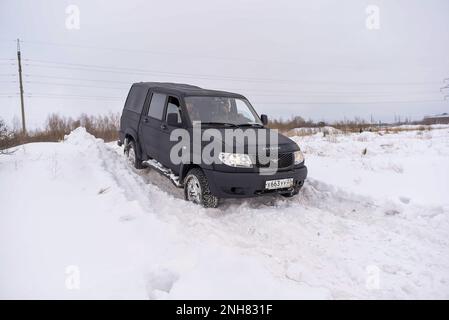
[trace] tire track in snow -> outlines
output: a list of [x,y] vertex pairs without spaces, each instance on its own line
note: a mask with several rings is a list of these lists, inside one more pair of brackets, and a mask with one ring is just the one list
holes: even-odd
[[[411,234],[416,232],[426,234],[424,230],[408,224],[408,216],[403,217],[404,210],[415,211],[397,203],[386,202],[351,194],[320,181],[309,179],[299,196],[288,200],[277,197],[266,197],[243,200],[225,200],[220,209],[204,209],[180,199],[181,190],[171,186],[170,182],[153,184],[151,170],[137,171],[130,167],[124,158],[112,147],[102,143],[97,145],[104,169],[111,174],[130,201],[137,201],[150,213],[169,223],[177,225],[187,238],[194,234],[197,241],[212,241],[238,248],[249,255],[262,256],[269,261],[269,269],[277,276],[317,286],[325,286],[330,288],[336,298],[361,297],[407,297],[406,290],[419,290],[418,279],[408,280],[406,275],[412,274],[413,264],[419,262],[419,258],[407,259],[401,251],[405,250],[409,255],[413,255],[413,247],[408,242]],[[400,277],[400,287],[380,292],[368,292],[364,286],[365,268],[371,264],[379,264],[382,270],[386,270],[387,279]],[[396,216],[385,216],[386,211],[391,209],[400,213]],[[433,244],[442,238],[438,235],[430,242]],[[422,273],[424,268],[420,267],[415,271]],[[434,264],[438,270],[442,265]],[[314,276],[317,272],[321,277]]]

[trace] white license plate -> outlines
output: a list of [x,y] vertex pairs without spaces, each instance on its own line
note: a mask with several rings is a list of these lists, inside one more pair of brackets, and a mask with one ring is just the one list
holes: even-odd
[[288,188],[293,186],[293,178],[288,178],[286,179],[270,180],[266,181],[265,186],[266,189],[277,189]]

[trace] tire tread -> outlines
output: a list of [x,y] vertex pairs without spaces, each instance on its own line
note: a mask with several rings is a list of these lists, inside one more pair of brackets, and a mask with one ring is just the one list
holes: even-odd
[[[207,178],[204,173],[200,168],[193,168],[192,169],[191,168],[186,176],[186,182],[190,174],[191,175],[195,175],[200,183],[201,185],[202,194],[201,205],[206,208],[216,208],[218,205],[218,197],[215,196],[211,194],[208,181],[207,182]],[[184,190],[186,201],[187,199],[186,186]]]

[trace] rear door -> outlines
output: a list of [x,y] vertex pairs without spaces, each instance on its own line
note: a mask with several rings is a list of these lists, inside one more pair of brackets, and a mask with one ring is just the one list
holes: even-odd
[[164,112],[167,98],[167,94],[156,92],[150,92],[151,96],[149,106],[142,115],[139,135],[141,139],[141,145],[146,155],[160,162],[160,155],[161,127],[163,123]]
[[137,133],[138,124],[147,93],[148,90],[141,86],[137,85],[133,85],[131,88],[127,98],[125,104],[121,117],[120,132],[122,140],[127,130],[136,133]]
[[[169,95],[167,101],[166,111],[164,115],[164,120],[161,126],[160,147],[160,162],[165,166],[171,169],[176,173],[178,173],[179,164],[175,166],[172,162],[170,158],[170,152],[172,148],[178,141],[170,141],[170,135],[173,130],[182,127],[182,116],[180,104],[180,100],[177,96]],[[178,115],[178,126],[169,126],[167,123],[167,117],[169,113],[174,113]]]

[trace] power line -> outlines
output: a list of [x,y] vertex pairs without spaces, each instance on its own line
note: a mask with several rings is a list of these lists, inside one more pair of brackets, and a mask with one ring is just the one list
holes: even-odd
[[80,81],[89,81],[96,82],[115,83],[126,84],[130,85],[134,82],[124,81],[120,81],[101,79],[97,79],[79,78],[54,76],[42,75],[36,74],[38,75],[32,74],[25,74],[24,76],[28,78],[28,77],[32,78],[36,77],[37,78],[41,78],[56,79],[61,80]]
[[79,97],[62,97],[42,96],[27,96],[27,98],[32,99],[46,99],[65,100],[77,100],[92,101],[99,102],[97,101],[108,102],[118,102],[122,100],[116,99],[105,99],[99,98]]
[[371,86],[376,85],[397,85],[401,86],[408,85],[431,85],[440,84],[440,82],[387,82],[352,82],[318,81],[299,81],[292,79],[255,78],[251,77],[247,77],[219,76],[207,74],[201,74],[183,73],[141,69],[125,67],[119,67],[88,64],[81,64],[61,62],[55,62],[30,59],[25,60],[31,62],[39,64],[26,64],[30,66],[48,68],[90,71],[125,74],[142,74],[165,75],[173,76],[192,79],[218,80],[231,81],[237,81],[263,83],[265,82],[284,83],[301,83],[309,85],[367,85]]
[[118,99],[122,100],[126,99],[123,97],[111,96],[107,96],[87,95],[76,95],[66,94],[46,93],[29,93],[28,92],[27,97],[50,97],[69,98],[84,98],[103,99]]
[[[406,100],[402,101],[398,100],[378,101],[356,101],[358,102],[350,101],[345,102],[343,101],[307,101],[309,102],[304,101],[292,102],[274,101],[270,102],[264,101],[258,102],[256,97],[255,101],[259,104],[285,105],[304,104],[378,104],[401,103],[413,103],[436,102],[444,102],[444,100]],[[52,95],[37,93],[35,94],[27,94],[26,97],[45,97],[64,98],[68,97],[85,98],[113,99],[123,100],[126,98],[122,97],[96,96],[70,95],[66,95],[60,94]],[[327,97],[330,98],[336,98],[334,97]]]
[[225,91],[233,91],[251,93],[255,93],[259,95],[258,93],[263,93],[259,96],[271,96],[272,93],[278,96],[287,96],[284,94],[298,94],[300,95],[309,93],[318,95],[323,94],[340,94],[344,95],[371,94],[380,94],[378,95],[387,94],[395,94],[420,93],[437,94],[440,92],[436,91],[421,90],[417,91],[418,90],[409,91],[410,89],[406,91],[400,92],[402,91],[334,91],[306,90],[302,89],[294,90],[260,90],[246,89],[241,87],[237,88],[233,87],[229,87],[225,87],[215,88],[216,90]]
[[[239,88],[231,88],[227,87],[225,88],[220,88],[219,90],[229,91],[232,90],[249,92],[256,93],[277,93],[279,94],[286,93],[303,94],[301,93],[332,94],[346,94],[350,95],[355,94],[362,94],[366,93],[371,94],[394,94],[399,92],[387,91],[323,91],[295,90],[259,90],[261,91],[256,90]],[[137,81],[121,81],[102,79],[95,78],[95,79],[84,78],[68,77],[52,76],[36,74],[25,74],[24,76],[27,78],[43,78],[63,80],[76,81],[87,81],[98,82],[115,83],[131,85]],[[414,90],[409,93],[430,93],[428,94],[439,93],[436,91],[418,91]]]
[[[268,63],[273,64],[304,66],[309,67],[314,65],[310,63],[299,63],[296,61],[291,61],[283,59],[281,60],[263,59],[259,59],[243,57],[228,57],[211,55],[207,55],[195,53],[179,52],[160,51],[141,49],[132,49],[120,47],[104,47],[92,45],[68,43],[55,42],[35,40],[23,40],[20,42],[27,44],[46,46],[51,46],[86,49],[92,50],[108,51],[114,53],[119,51],[124,52],[142,54],[149,55],[147,54],[165,56],[170,55],[184,58],[197,59],[209,59],[222,61],[226,61],[259,63],[266,64]],[[351,64],[342,65],[344,64],[337,65],[334,63],[329,65],[320,64],[316,67],[327,67],[325,68],[333,67],[353,69],[358,67],[358,65]]]
[[[226,80],[250,82],[286,82],[291,83],[295,81],[291,80],[283,79],[252,78],[185,73],[171,72],[124,67],[106,66],[102,65],[47,61],[43,60],[25,59],[27,66],[85,71],[118,73],[129,74],[158,74],[199,79],[220,80]],[[260,104],[355,104],[371,104],[394,103],[407,103],[440,102],[445,100],[394,100],[390,101],[376,101],[344,102],[340,101],[332,102],[277,102],[260,102]],[[365,95],[365,97],[379,97],[396,93],[382,92],[373,93],[371,92],[359,92],[319,91],[313,92],[291,91],[291,93],[301,96],[321,96],[335,93],[335,97],[341,97],[347,95]],[[309,84],[360,85],[397,85],[401,86],[414,85],[432,85],[439,82],[334,82],[330,81],[312,82],[303,81],[302,83]],[[82,84],[50,82],[27,80],[26,83],[45,85],[72,87],[83,87],[122,90],[126,88]],[[30,94],[26,97],[35,97],[61,99],[69,98],[84,99],[123,99],[122,97],[67,95]],[[78,81],[88,81],[131,84],[125,81],[97,80],[82,78],[47,76],[40,77],[63,80]],[[258,94],[250,94],[256,97],[286,97],[286,95],[272,95],[266,93]],[[433,94],[426,91],[416,92],[410,93],[419,95],[426,94]],[[238,90],[250,92],[250,90]],[[274,92],[279,94],[279,91]],[[367,93],[372,95],[366,95]]]
[[446,102],[443,100],[409,100],[407,101],[374,101],[370,102],[364,101],[356,102],[352,101],[348,102],[341,102],[343,101],[337,102],[303,102],[305,101],[299,102],[276,102],[278,101],[270,102],[256,102],[253,104],[260,104],[283,105],[303,105],[314,104],[312,105],[319,104],[330,104],[334,105],[351,104],[394,104],[399,103],[397,104],[410,103],[423,103],[442,102]]
[[[120,48],[94,46],[90,45],[86,45],[50,42],[46,41],[27,40],[21,42],[37,45],[51,46],[66,47],[86,49],[92,49],[96,50],[107,51],[115,53],[119,51],[124,52],[143,54],[147,54],[164,56],[170,55],[177,56],[182,56],[183,58],[198,59],[208,59],[224,61],[231,61],[259,63],[274,63],[286,65],[295,65],[310,66],[310,64],[301,64],[295,61],[278,60],[256,59],[252,58],[230,57],[224,57],[209,55],[205,55],[193,53],[189,54],[184,51],[182,53],[178,52],[173,52],[159,51],[139,49],[132,49],[120,47]],[[355,66],[338,66],[341,67],[347,67],[352,68]]]
[[[48,82],[44,82],[24,81],[27,83],[34,83],[48,85],[56,86],[79,87],[104,88],[108,89],[123,90],[127,88],[110,87],[94,86],[87,85],[69,84],[65,84]],[[336,95],[327,95],[322,92],[318,92],[314,94],[308,93],[298,93],[295,97],[319,97],[336,98],[348,96],[355,96],[351,93]],[[256,97],[276,97],[280,98],[285,97],[293,97],[286,95],[277,95],[249,94],[249,96]],[[392,94],[390,93],[383,94],[385,95],[379,94],[364,95],[363,97],[384,97]],[[266,104],[296,104],[296,102],[286,102],[279,101],[275,102],[266,102]],[[336,102],[315,102],[320,104],[323,103],[330,103],[334,104],[343,103],[347,103],[345,102],[334,101]],[[404,102],[421,102],[419,101],[426,102],[430,100],[408,100]],[[366,101],[364,102],[355,102],[358,103],[374,103],[370,101]],[[430,93],[416,93],[419,95],[427,95]],[[114,99],[122,99],[124,98],[118,97],[111,97]],[[302,102],[305,103],[316,103],[314,102]],[[105,96],[101,98],[110,98]],[[387,101],[384,103],[388,103],[392,101]],[[379,103],[381,102],[374,102]]]
[[[261,102],[256,101],[255,104],[266,104],[279,105],[316,104],[330,104],[334,105],[349,104],[385,104],[408,103],[413,103],[436,102],[446,102],[443,100],[401,100],[403,101],[395,100],[390,101],[357,101],[359,102],[351,101],[344,102],[342,101],[334,102],[324,101],[318,102],[314,101],[308,102],[303,101],[291,102],[286,102],[272,101],[274,102],[260,101]],[[32,98],[34,97],[43,98],[70,99],[70,98],[77,99],[90,99],[95,100],[99,99],[108,100],[119,100],[123,101],[125,97],[111,96],[103,96],[81,95],[68,95],[64,94],[44,93],[30,93],[25,96]]]
[[[89,45],[70,44],[50,42],[42,41],[28,40],[23,42],[32,44],[54,46],[70,47],[74,48],[91,49],[116,52],[119,51],[126,52],[130,52],[146,54],[163,55],[180,55],[179,52],[168,52],[148,50],[131,49],[123,48],[102,47]],[[189,56],[193,58],[204,58],[222,60],[243,61],[258,62],[262,63],[271,62],[275,62],[273,61],[262,60],[256,59],[234,58],[230,57],[222,57],[206,55],[188,54],[183,51],[182,56]],[[289,64],[291,62],[279,61],[277,62]]]
[[127,88],[121,87],[113,87],[101,86],[91,85],[85,84],[87,85],[77,84],[66,84],[53,82],[49,82],[31,81],[25,81],[25,83],[35,84],[50,85],[57,86],[72,87],[76,87],[95,88],[107,89],[122,90]]
[[[66,69],[72,69],[92,71],[117,73],[132,74],[148,74],[167,75],[180,77],[195,78],[210,80],[223,80],[242,81],[249,82],[247,81],[268,82],[285,82],[291,80],[259,78],[250,78],[226,76],[220,76],[200,74],[185,73],[171,72],[155,70],[149,70],[125,67],[104,66],[100,65],[55,62],[29,59],[25,61],[28,61],[41,64],[26,64],[30,66]],[[46,64],[50,64],[50,66],[44,65]]]
[[[247,95],[251,96],[260,97],[296,97],[309,96],[313,97],[315,96],[319,97],[324,96],[339,97],[343,97],[347,96],[351,97],[355,96],[362,97],[382,97],[389,96],[408,95],[406,96],[436,95],[441,93],[436,91],[434,92],[428,92],[426,91],[418,92],[371,92],[373,93],[367,92],[301,92],[299,91],[294,94],[264,94],[252,93],[248,92]],[[241,92],[245,92],[245,90],[241,90]]]
[[[366,91],[362,92],[356,91],[349,92],[333,91],[306,91],[302,90],[290,91],[267,91],[256,91],[237,88],[224,90],[237,90],[241,92],[246,92],[252,96],[282,97],[287,96],[320,96],[324,95],[347,96],[359,95],[370,96],[381,96],[401,94],[415,94],[419,95],[426,94],[439,94],[439,92],[420,91],[406,92],[378,92]],[[28,78],[40,77],[44,78],[77,81],[86,81],[97,82],[116,83],[125,84],[129,86],[133,83],[132,82],[122,81],[118,81],[99,79],[78,78],[37,75],[32,75],[26,74],[25,77]],[[26,83],[32,83],[62,86],[87,87],[114,89],[126,89],[121,87],[112,87],[89,85],[51,82],[31,81],[25,80]],[[265,92],[261,94],[260,92]],[[275,94],[270,94],[271,92]]]
[[[307,93],[297,92],[299,93],[295,95],[277,94],[254,94],[248,93],[247,96],[258,97],[272,97],[276,98],[291,97],[299,97],[297,98],[306,97],[332,97],[336,98],[345,97],[352,97],[356,94],[352,93],[336,94],[330,94],[325,92]],[[25,81],[25,83],[34,84],[40,84],[47,85],[68,87],[95,88],[107,89],[120,90],[126,90],[129,88],[121,87],[122,88],[117,87],[95,86],[91,85],[71,84],[67,84],[48,82]],[[358,95],[358,97],[384,97],[386,96],[395,97],[395,95],[390,93],[383,94],[363,94],[362,96]],[[432,95],[432,93],[416,93],[416,95]]]

